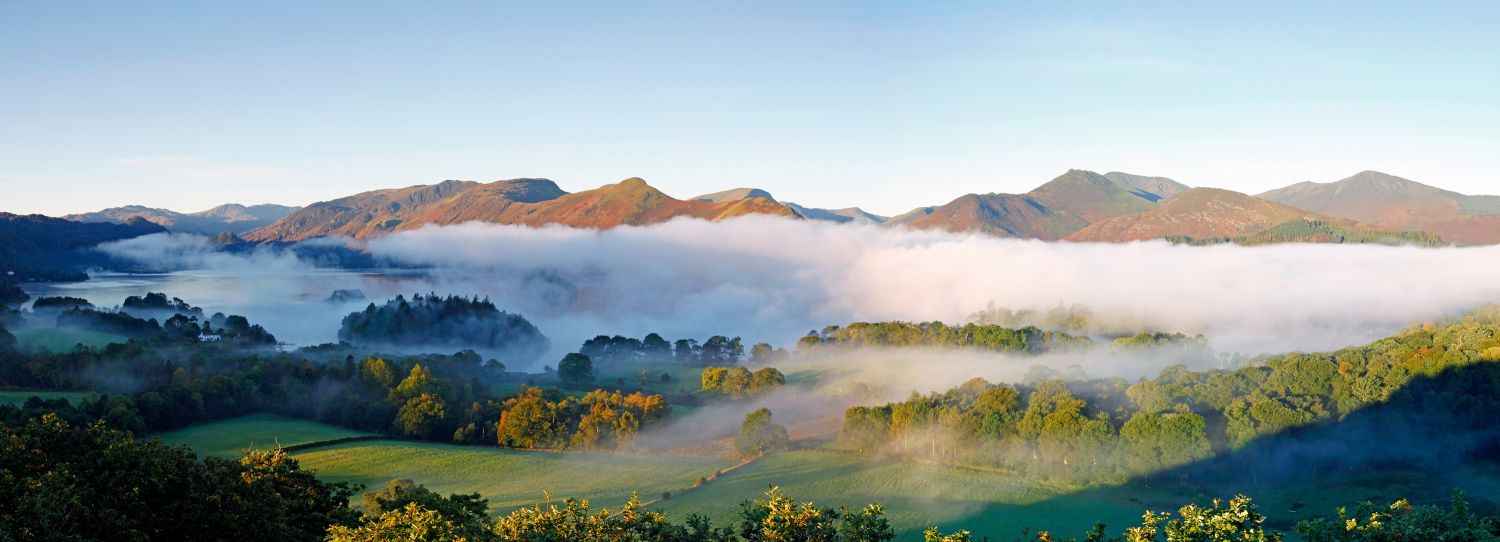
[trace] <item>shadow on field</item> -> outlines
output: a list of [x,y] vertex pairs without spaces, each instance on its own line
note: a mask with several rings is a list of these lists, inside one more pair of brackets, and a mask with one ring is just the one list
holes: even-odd
[[[1274,528],[1289,532],[1298,520],[1334,515],[1338,506],[1353,506],[1367,500],[1382,505],[1404,498],[1416,504],[1446,503],[1456,488],[1465,491],[1474,510],[1487,514],[1500,507],[1500,363],[1480,363],[1448,370],[1432,377],[1416,377],[1385,401],[1355,411],[1343,418],[1299,427],[1255,439],[1241,448],[1197,462],[1135,478],[1123,486],[1083,490],[1051,499],[1077,506],[1096,501],[1117,502],[1123,496],[1147,511],[1173,511],[1184,504],[1243,494],[1253,498]],[[1004,541],[1019,533],[975,533]],[[1109,525],[1110,532],[1119,532],[1130,525]],[[1063,537],[1083,534],[1059,531]]]

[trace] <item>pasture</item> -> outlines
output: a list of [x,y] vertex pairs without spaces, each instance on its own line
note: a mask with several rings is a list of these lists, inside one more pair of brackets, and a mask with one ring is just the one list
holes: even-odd
[[350,437],[365,436],[370,434],[312,421],[295,419],[267,413],[259,413],[160,433],[153,435],[168,443],[185,445],[193,449],[203,456],[237,457],[246,449],[268,449],[277,446],[290,446]]
[[0,390],[0,405],[22,405],[30,398],[34,396],[47,400],[58,399],[65,399],[75,406],[84,398],[95,395],[95,393],[90,391],[50,390]]
[[89,348],[98,349],[112,343],[123,343],[127,341],[124,336],[100,332],[62,328],[43,328],[39,329],[18,330],[13,332],[17,339],[17,347],[39,349],[54,353],[60,353],[71,352],[78,344]]
[[567,497],[587,498],[597,507],[618,508],[636,490],[643,501],[659,498],[664,491],[678,492],[692,485],[696,479],[733,464],[728,460],[711,457],[638,456],[566,452],[520,451],[489,447],[395,441],[349,443],[311,449],[294,454],[304,468],[314,471],[321,479],[363,484],[368,492],[395,478],[408,478],[440,493],[479,493],[490,501],[492,512],[502,513],[543,501],[545,491],[560,499]]

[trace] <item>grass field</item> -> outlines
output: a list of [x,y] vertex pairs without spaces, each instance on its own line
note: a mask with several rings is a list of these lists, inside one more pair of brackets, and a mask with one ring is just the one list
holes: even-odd
[[1009,540],[1018,537],[1022,528],[1051,528],[1066,536],[1078,536],[1097,520],[1119,526],[1140,518],[1144,506],[1121,495],[1099,495],[1086,500],[1068,499],[1069,488],[1031,481],[1000,473],[931,465],[867,461],[833,452],[808,450],[773,455],[726,475],[700,489],[685,493],[654,506],[678,518],[697,512],[724,522],[736,516],[740,502],[761,496],[770,486],[778,486],[790,497],[800,501],[813,501],[820,506],[857,508],[873,502],[883,504],[900,540],[919,538],[922,530],[935,525],[947,530],[967,529],[995,540]]
[[[598,507],[617,508],[635,490],[646,500],[658,499],[663,491],[672,491],[673,497],[652,506],[679,523],[690,513],[705,514],[721,525],[736,520],[740,502],[759,497],[771,486],[780,486],[789,497],[830,507],[883,504],[900,540],[920,538],[920,531],[935,525],[946,531],[965,529],[999,541],[1017,539],[1023,529],[1049,530],[1063,537],[1081,536],[1093,523],[1103,521],[1114,534],[1138,522],[1145,510],[1168,511],[1189,503],[1241,493],[1252,496],[1275,529],[1289,533],[1297,520],[1332,515],[1338,506],[1370,501],[1386,504],[1401,497],[1420,504],[1445,502],[1454,488],[1466,490],[1476,510],[1494,510],[1500,503],[1500,467],[1455,466],[1444,474],[1392,471],[1323,477],[1303,483],[1233,485],[1213,494],[1171,483],[1083,489],[984,470],[858,458],[829,450],[803,450],[778,453],[721,476],[698,489],[688,489],[696,479],[731,465],[733,461],[712,457],[652,455],[648,456],[518,451],[487,447],[394,441],[366,441],[315,448],[294,454],[304,467],[326,480],[359,483],[372,490],[391,478],[409,478],[442,493],[478,493],[490,500],[493,513],[504,513],[542,500],[544,490],[556,497],[587,497]],[[278,438],[284,446],[359,434],[321,424],[266,415],[254,415],[161,434],[164,440],[186,444],[209,454],[235,455],[253,440],[258,446]]]
[[75,406],[84,398],[95,395],[95,392],[85,391],[37,390],[0,390],[0,404],[19,405],[23,404],[31,397],[36,396],[46,399],[66,399]]
[[387,441],[351,443],[313,449],[294,454],[303,467],[315,471],[321,479],[364,484],[369,492],[393,478],[409,478],[441,493],[479,493],[490,500],[492,511],[499,513],[534,504],[543,499],[543,491],[549,491],[558,498],[569,497],[589,498],[596,507],[617,507],[627,500],[632,491],[638,491],[643,501],[658,498],[663,491],[679,491],[692,485],[696,479],[730,465],[730,461],[718,458],[613,455],[573,453],[515,451],[489,447]]
[[271,414],[261,413],[154,434],[165,442],[186,445],[204,456],[237,457],[247,448],[263,449],[275,447],[279,443],[281,447],[369,434],[311,421],[287,418]]
[[[663,367],[653,367],[648,372],[648,377],[643,381],[640,377],[639,368],[607,368],[600,370],[595,383],[602,386],[617,386],[622,378],[623,385],[632,388],[640,388],[650,392],[668,394],[690,394],[700,388],[702,367],[693,367],[671,365]],[[664,372],[670,375],[671,380],[664,382],[659,379]]]
[[78,343],[91,348],[100,348],[111,343],[121,343],[126,342],[126,338],[122,336],[113,334],[82,330],[59,328],[23,330],[13,332],[20,347],[27,348],[31,347],[40,348],[56,353],[71,352]]

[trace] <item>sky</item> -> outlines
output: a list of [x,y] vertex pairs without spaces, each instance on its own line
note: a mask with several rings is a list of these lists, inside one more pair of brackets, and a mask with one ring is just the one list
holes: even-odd
[[892,215],[973,192],[1024,192],[1072,168],[1168,176],[1187,184],[1254,193],[1304,180],[1333,181],[1370,168],[1466,193],[1500,194],[1500,3],[1492,2],[805,2],[20,2],[0,0],[0,211],[58,215],[132,203],[192,212],[228,202],[304,205],[362,191],[458,179],[550,178],[572,192],[636,176],[679,198],[741,186],[762,187],[781,199],[818,207],[853,206]]

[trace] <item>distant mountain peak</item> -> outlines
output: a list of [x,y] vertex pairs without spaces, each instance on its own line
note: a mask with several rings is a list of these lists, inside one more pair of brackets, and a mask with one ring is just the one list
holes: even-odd
[[778,201],[768,192],[760,188],[741,187],[703,195],[697,196],[691,199],[715,203],[744,199],[756,198],[774,201]]

